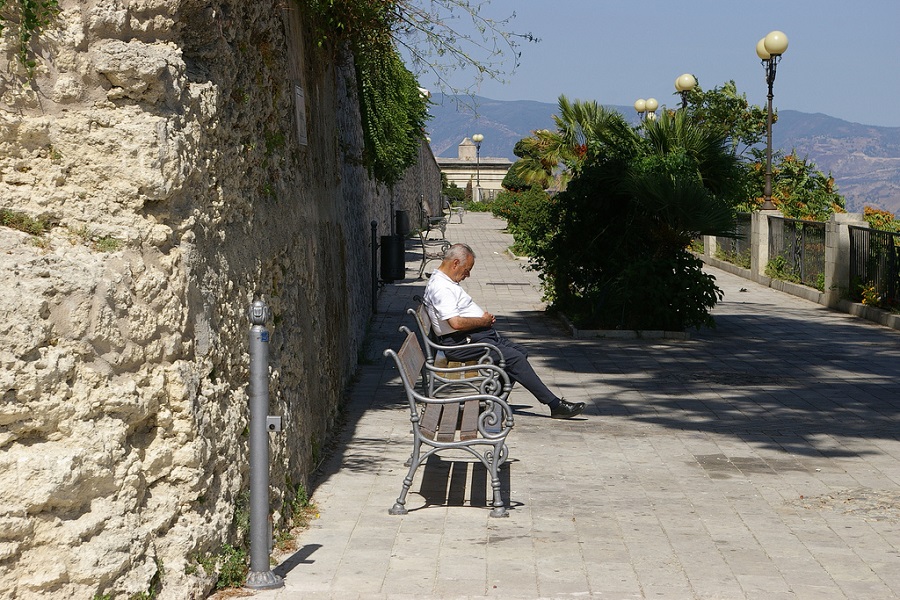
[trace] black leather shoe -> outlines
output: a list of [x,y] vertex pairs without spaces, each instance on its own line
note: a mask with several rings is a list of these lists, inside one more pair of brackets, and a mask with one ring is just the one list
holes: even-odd
[[558,419],[568,419],[581,414],[585,407],[585,403],[581,402],[575,403],[571,403],[561,398],[559,405],[554,408],[551,408],[551,418]]

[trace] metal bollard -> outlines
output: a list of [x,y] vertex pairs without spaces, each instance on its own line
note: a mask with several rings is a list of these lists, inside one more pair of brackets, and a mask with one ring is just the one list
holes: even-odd
[[371,262],[372,294],[372,310],[373,314],[377,314],[378,280],[378,247],[377,226],[378,224],[376,220],[372,220],[371,223]]
[[250,413],[250,445],[250,567],[245,587],[253,589],[274,589],[284,586],[284,580],[272,572],[269,563],[270,546],[269,541],[271,534],[269,523],[269,486],[268,431],[280,431],[280,418],[268,416],[268,352],[269,332],[264,325],[270,316],[270,310],[263,300],[255,300],[250,307],[249,314],[251,325],[249,341],[250,369],[249,401]]

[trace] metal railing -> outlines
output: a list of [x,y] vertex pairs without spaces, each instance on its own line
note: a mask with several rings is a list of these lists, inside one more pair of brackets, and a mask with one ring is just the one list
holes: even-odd
[[825,238],[826,226],[824,222],[809,221],[769,216],[768,220],[769,232],[769,264],[774,266],[774,271],[782,278],[790,279],[794,278],[802,284],[822,290],[824,286],[825,262]]
[[751,214],[748,212],[741,212],[736,214],[736,227],[737,237],[732,238],[719,236],[716,237],[717,251],[717,257],[742,267],[750,269],[751,263]]
[[900,306],[900,234],[886,231],[854,226],[849,226],[850,246],[850,279],[852,293],[857,294],[877,305],[885,307],[893,307]]

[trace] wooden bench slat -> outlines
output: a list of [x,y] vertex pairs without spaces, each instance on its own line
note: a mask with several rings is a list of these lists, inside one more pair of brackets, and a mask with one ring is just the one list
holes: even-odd
[[454,441],[458,420],[460,404],[455,402],[448,404],[444,404],[437,435],[437,441],[444,442],[449,442]]
[[438,430],[438,425],[442,410],[440,405],[431,405],[423,407],[419,427],[422,435],[433,441]]
[[423,352],[414,335],[409,335],[406,339],[397,354],[399,358],[408,380],[412,382],[418,378],[425,363],[425,357]]
[[475,439],[477,436],[477,426],[480,410],[479,401],[475,400],[469,400],[464,403],[463,413],[460,426],[460,440],[466,440]]

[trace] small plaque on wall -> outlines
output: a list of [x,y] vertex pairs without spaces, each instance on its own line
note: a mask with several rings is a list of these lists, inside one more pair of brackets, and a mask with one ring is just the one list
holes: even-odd
[[308,145],[306,117],[305,96],[303,89],[299,84],[295,84],[295,113],[297,124],[298,141],[301,145],[306,146]]

